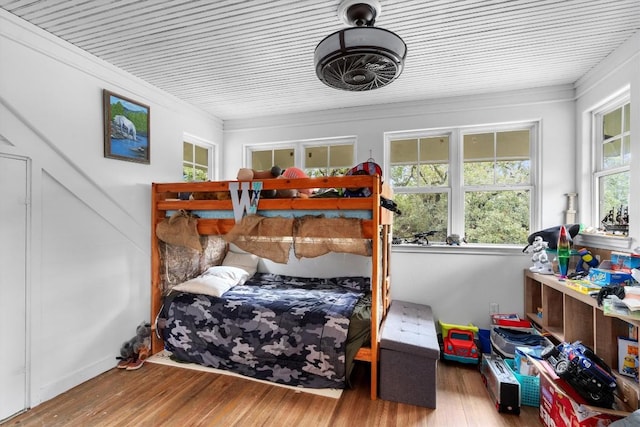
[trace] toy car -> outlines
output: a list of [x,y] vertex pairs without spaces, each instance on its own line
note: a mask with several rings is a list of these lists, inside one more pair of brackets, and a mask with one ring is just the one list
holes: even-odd
[[550,347],[543,352],[542,357],[550,363],[559,377],[565,380],[589,403],[597,406],[610,408],[614,402],[614,391],[616,387],[616,380],[610,368],[590,348],[577,341],[573,343],[562,343],[555,347]]
[[446,360],[451,360],[464,363],[470,363],[477,364],[479,361],[479,352],[474,339],[474,331],[457,329],[449,329],[447,336],[443,338],[443,358]]

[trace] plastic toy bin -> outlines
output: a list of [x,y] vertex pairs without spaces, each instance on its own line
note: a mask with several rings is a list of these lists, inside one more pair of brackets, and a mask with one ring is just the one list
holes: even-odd
[[505,363],[513,373],[520,384],[521,388],[521,405],[539,407],[540,403],[540,380],[538,376],[534,376],[522,375],[515,371],[515,359],[504,359]]

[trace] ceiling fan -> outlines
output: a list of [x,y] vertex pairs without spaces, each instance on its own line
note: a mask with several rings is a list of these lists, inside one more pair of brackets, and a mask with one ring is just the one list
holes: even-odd
[[322,40],[316,47],[314,57],[316,73],[319,79],[330,87],[348,91],[367,91],[383,87],[389,84],[399,77],[403,69],[407,51],[406,45],[400,37],[391,31],[373,26],[376,18],[380,15],[381,9],[380,3],[376,0],[343,0],[338,7],[338,16],[351,27],[343,29],[331,34]]

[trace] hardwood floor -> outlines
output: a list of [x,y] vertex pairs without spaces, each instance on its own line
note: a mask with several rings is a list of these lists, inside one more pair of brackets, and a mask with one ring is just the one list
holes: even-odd
[[65,393],[5,422],[6,426],[233,426],[335,426],[339,427],[368,426],[442,426],[446,427],[483,426],[541,426],[538,416],[538,408],[523,406],[519,416],[498,413],[491,401],[477,369],[471,366],[439,362],[438,371],[437,410],[381,400],[369,400],[368,365],[359,363],[354,370],[354,389],[345,390],[340,399],[328,398],[234,377],[148,363],[136,371],[111,370]]

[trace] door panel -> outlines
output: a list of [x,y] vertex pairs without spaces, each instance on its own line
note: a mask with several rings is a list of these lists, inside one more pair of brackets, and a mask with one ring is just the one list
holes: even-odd
[[0,341],[0,421],[26,408],[26,253],[28,208],[27,201],[27,160],[0,156],[0,325],[2,325],[2,337]]

